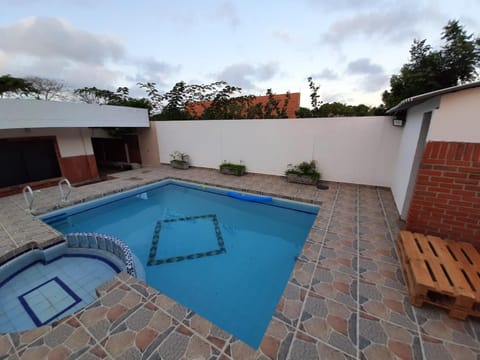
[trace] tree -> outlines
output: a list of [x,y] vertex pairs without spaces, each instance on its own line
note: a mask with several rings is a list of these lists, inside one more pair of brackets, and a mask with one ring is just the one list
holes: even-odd
[[40,98],[40,95],[45,101],[51,100],[57,97],[62,91],[64,87],[64,83],[55,80],[33,76],[34,77],[28,77],[25,79],[36,91],[37,97]]
[[12,77],[9,73],[0,77],[0,98],[3,98],[4,96],[11,97],[11,96],[18,97],[23,95],[27,96],[38,91],[26,80],[22,78]]
[[86,87],[82,88],[74,89],[74,94],[78,96],[80,100],[86,103],[91,104],[106,104],[110,101],[118,100],[119,96],[113,92],[109,90],[99,89],[95,87]]
[[410,61],[402,66],[400,73],[392,76],[390,80],[390,90],[383,93],[382,99],[387,109],[392,107],[404,99],[410,97],[424,93],[464,83],[475,79],[477,75],[477,67],[480,63],[480,38],[474,38],[473,34],[468,35],[463,27],[456,21],[450,20],[443,30],[441,39],[445,42],[440,50],[433,50],[431,46],[426,43],[426,39],[422,40],[414,40],[410,50]]

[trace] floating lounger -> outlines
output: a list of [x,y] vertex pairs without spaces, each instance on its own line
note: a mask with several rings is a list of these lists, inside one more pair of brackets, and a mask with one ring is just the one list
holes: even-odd
[[227,195],[234,198],[246,201],[257,202],[270,202],[272,201],[272,197],[260,196],[251,195],[247,194],[243,194],[235,192],[229,191],[231,192],[227,192]]

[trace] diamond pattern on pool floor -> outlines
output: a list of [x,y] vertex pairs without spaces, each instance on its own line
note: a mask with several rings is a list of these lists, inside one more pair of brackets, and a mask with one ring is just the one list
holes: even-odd
[[43,325],[62,314],[83,300],[76,294],[62,281],[57,276],[47,281],[23,294],[18,297],[25,310],[29,315],[37,326]]
[[[149,266],[171,263],[187,260],[191,260],[209,256],[219,255],[226,252],[224,242],[216,215],[201,215],[197,216],[182,217],[170,219],[159,220],[156,224],[153,235],[152,243],[147,264]],[[162,241],[160,244],[160,234],[162,234]]]

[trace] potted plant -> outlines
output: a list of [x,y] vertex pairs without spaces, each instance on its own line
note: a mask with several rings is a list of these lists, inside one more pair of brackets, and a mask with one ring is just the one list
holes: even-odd
[[241,176],[245,174],[246,170],[246,166],[242,163],[239,164],[231,163],[224,161],[219,167],[220,172],[224,174],[230,175]]
[[300,183],[303,184],[316,185],[318,182],[321,176],[316,167],[316,162],[313,160],[309,162],[304,161],[294,166],[290,163],[285,173],[288,182]]
[[188,169],[190,166],[190,158],[188,154],[179,152],[180,151],[176,151],[171,154],[170,155],[171,159],[170,164],[173,168],[182,169]]

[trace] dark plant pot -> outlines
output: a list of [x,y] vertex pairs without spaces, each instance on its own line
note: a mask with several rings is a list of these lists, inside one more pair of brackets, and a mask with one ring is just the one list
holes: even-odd
[[220,168],[220,172],[223,174],[230,175],[241,176],[245,174],[245,169],[232,169],[225,167],[224,168]]
[[286,177],[288,182],[304,184],[309,185],[313,185],[317,184],[318,180],[318,179],[307,175],[289,174],[287,174]]
[[190,167],[189,163],[184,161],[172,160],[171,162],[170,160],[170,164],[173,168],[180,169],[188,169]]

